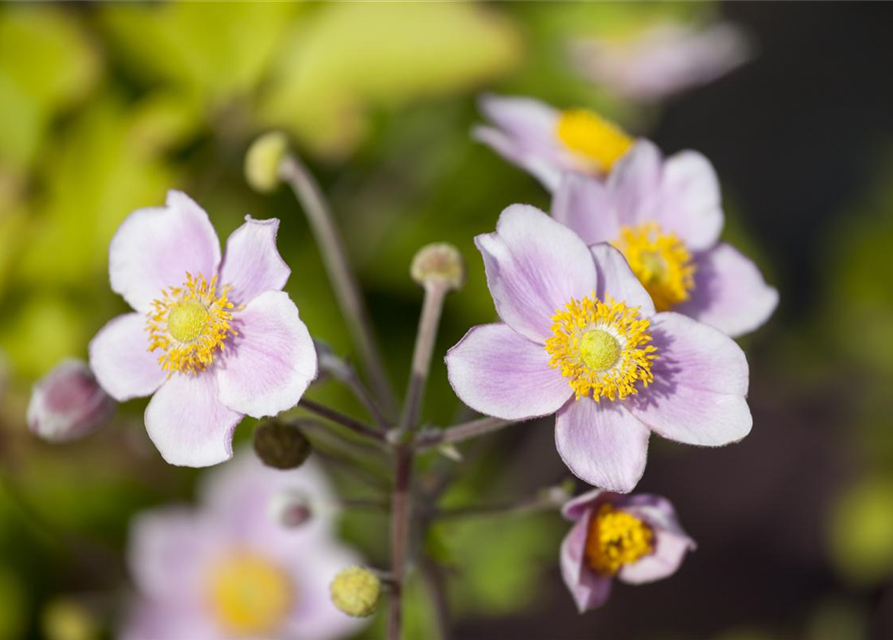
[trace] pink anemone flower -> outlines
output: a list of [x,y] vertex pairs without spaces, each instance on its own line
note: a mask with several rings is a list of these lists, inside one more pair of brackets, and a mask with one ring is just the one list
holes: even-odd
[[672,310],[712,325],[734,338],[752,331],[767,321],[778,305],[778,292],[766,283],[755,264],[730,245],[718,241],[724,222],[719,181],[711,164],[702,154],[692,151],[683,151],[665,159],[658,148],[648,140],[640,140],[616,166],[605,183],[572,172],[565,174],[553,199],[552,216],[574,230],[586,244],[608,242],[620,250],[652,298],[658,311]]
[[[253,638],[312,638],[316,640],[333,640],[354,635],[365,623],[339,612],[329,599],[329,585],[337,572],[362,561],[357,553],[334,537],[334,495],[321,469],[311,460],[298,469],[283,472],[265,467],[247,450],[226,465],[210,473],[203,482],[200,507],[166,507],[141,513],[132,520],[127,562],[138,594],[119,636],[125,640],[223,640]],[[264,511],[284,491],[304,495],[317,507],[302,527],[285,527]]]
[[746,400],[749,368],[743,352],[731,338],[714,328],[673,312],[657,313],[651,299],[618,251],[605,243],[588,248],[575,232],[533,207],[513,204],[500,215],[496,232],[477,236],[476,243],[483,256],[489,289],[502,322],[474,327],[446,355],[449,379],[457,395],[468,406],[484,414],[510,420],[523,420],[556,413],[555,434],[558,453],[573,473],[592,485],[624,493],[632,490],[644,472],[650,432],[687,444],[718,447],[741,439],[749,433],[753,422]]
[[562,576],[581,613],[600,606],[609,598],[614,577],[628,584],[648,583],[668,577],[677,571],[688,551],[696,549],[695,541],[688,536],[679,524],[672,504],[663,497],[647,494],[626,496],[594,489],[568,502],[563,509],[563,517],[575,523],[563,542],[561,548],[561,566]]
[[118,401],[152,395],[144,416],[148,434],[166,461],[172,464],[197,467],[217,464],[232,457],[232,433],[245,414],[255,417],[271,416],[295,406],[318,371],[314,345],[295,305],[282,289],[291,273],[275,247],[279,220],[255,220],[249,217],[228,239],[225,257],[221,257],[219,241],[206,213],[184,193],[170,191],[164,208],[139,209],[126,217],[110,244],[110,286],[135,310],[108,322],[90,342],[90,365],[102,387]]

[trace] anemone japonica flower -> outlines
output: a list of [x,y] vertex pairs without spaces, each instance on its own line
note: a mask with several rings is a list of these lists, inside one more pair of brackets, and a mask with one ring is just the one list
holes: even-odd
[[563,578],[581,613],[600,606],[609,598],[614,577],[631,585],[656,581],[668,577],[677,571],[688,551],[696,549],[696,544],[679,525],[673,506],[667,499],[656,495],[644,494],[626,496],[594,489],[570,501],[563,508],[563,517],[575,523],[563,542],[561,548],[561,569]]
[[494,126],[478,126],[473,129],[472,135],[475,139],[488,145],[505,159],[532,174],[551,192],[558,187],[563,172],[571,171],[598,176],[606,175],[613,166],[632,146],[634,141],[616,126],[593,112],[583,109],[559,110],[531,98],[484,95],[480,102],[481,110]]
[[128,302],[135,312],[119,316],[103,327],[90,344],[90,364],[102,387],[118,401],[153,395],[144,415],[148,434],[168,463],[196,467],[216,464],[231,457],[232,433],[245,414],[255,417],[272,416],[295,405],[317,373],[317,359],[312,340],[293,302],[282,290],[291,272],[275,248],[279,221],[247,219],[229,238],[223,259],[217,237],[206,213],[185,194],[171,190],[165,207],[136,210],[122,224],[110,244],[110,276],[112,289]]
[[584,75],[623,99],[644,102],[655,102],[695,87],[713,82],[746,62],[752,57],[753,46],[741,28],[729,23],[717,23],[700,29],[680,23],[668,21],[643,29],[629,38],[604,37],[580,39],[571,43],[571,55],[574,62]]
[[616,166],[605,183],[572,172],[564,175],[552,203],[552,216],[578,233],[586,244],[608,242],[619,249],[652,298],[658,311],[673,310],[714,326],[733,337],[755,330],[770,317],[778,303],[778,292],[766,284],[758,268],[731,245],[718,241],[724,222],[719,182],[711,163],[702,155],[693,151],[684,151],[664,159],[659,149],[648,140],[640,140]]
[[127,557],[138,596],[120,634],[124,640],[224,640],[240,638],[312,638],[316,640],[332,640],[354,634],[363,624],[339,612],[329,598],[329,585],[338,571],[358,563],[358,555],[334,537],[332,510],[317,510],[301,527],[284,527],[266,514],[267,505],[284,491],[307,496],[311,503],[321,505],[333,498],[325,477],[312,460],[300,468],[283,472],[265,467],[247,451],[205,478],[199,508],[167,507],[139,514],[132,523]]
[[618,251],[605,243],[588,248],[577,234],[532,206],[512,205],[500,215],[496,232],[477,236],[476,243],[483,256],[489,289],[502,322],[474,327],[446,355],[449,379],[457,395],[468,406],[484,414],[508,420],[522,420],[557,413],[555,428],[557,451],[573,473],[590,484],[618,492],[632,491],[644,471],[650,431],[686,444],[717,446],[740,440],[749,433],[753,421],[746,401],[749,374],[746,358],[736,343],[717,329],[673,312],[656,313],[651,299]]

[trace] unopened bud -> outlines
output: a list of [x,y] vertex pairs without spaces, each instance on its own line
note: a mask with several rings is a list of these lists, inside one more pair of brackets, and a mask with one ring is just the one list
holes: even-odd
[[306,496],[300,492],[292,489],[285,489],[272,497],[268,506],[270,516],[273,522],[285,528],[296,528],[308,522],[313,516],[311,506]]
[[338,609],[349,616],[358,617],[367,617],[376,612],[381,593],[381,583],[378,577],[367,569],[355,566],[343,570],[337,574],[330,587],[331,600]]
[[52,602],[43,610],[41,618],[43,637],[49,640],[97,640],[100,636],[100,630],[98,622],[92,612],[73,600],[65,599],[57,599]]
[[311,453],[312,448],[310,443],[297,427],[282,422],[272,421],[258,427],[254,433],[254,449],[257,455],[264,464],[271,467],[284,470],[300,467]]
[[454,246],[446,243],[434,243],[424,247],[417,252],[411,264],[410,274],[414,281],[423,286],[434,282],[441,283],[449,289],[455,290],[461,288],[465,279],[465,267],[462,255]]
[[280,184],[280,166],[289,148],[288,139],[284,133],[277,131],[273,131],[265,134],[256,139],[248,149],[245,159],[244,170],[246,180],[250,186],[258,192],[265,193],[273,191]]
[[70,359],[62,362],[34,386],[27,412],[28,425],[31,431],[43,439],[52,442],[63,442],[78,439],[90,434],[106,424],[111,418],[115,410],[116,403],[100,386],[87,364],[79,360]]

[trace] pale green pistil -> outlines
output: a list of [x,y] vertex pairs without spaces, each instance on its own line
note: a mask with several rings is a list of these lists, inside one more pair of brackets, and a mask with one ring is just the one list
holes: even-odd
[[584,363],[591,369],[595,371],[603,371],[608,369],[616,363],[621,353],[620,345],[617,339],[607,331],[597,329],[593,329],[584,334],[581,338],[579,343],[580,355]]
[[178,304],[171,308],[168,318],[168,330],[173,338],[180,342],[188,343],[193,341],[201,335],[209,318],[209,313],[203,305],[195,301],[186,301]]

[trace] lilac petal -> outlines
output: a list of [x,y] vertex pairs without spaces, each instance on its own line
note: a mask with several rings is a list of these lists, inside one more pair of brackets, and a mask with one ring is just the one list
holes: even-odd
[[601,243],[590,248],[596,265],[598,285],[597,295],[599,299],[605,300],[606,295],[610,295],[615,301],[622,301],[631,307],[639,307],[640,315],[647,318],[655,315],[655,308],[652,299],[637,277],[633,273],[622,253],[611,245]]
[[172,465],[196,467],[210,466],[232,458],[232,438],[235,428],[244,415],[229,409],[218,400],[218,390],[215,375],[207,371],[195,375],[175,374],[158,390],[145,411],[145,421],[148,434],[165,460]]
[[575,497],[564,504],[562,508],[562,516],[566,519],[573,521],[578,521],[589,510],[597,510],[599,504],[606,500],[611,500],[621,497],[616,494],[599,489],[594,489]]
[[237,304],[246,304],[258,295],[266,291],[279,291],[284,287],[291,271],[277,250],[276,239],[279,226],[279,219],[259,220],[246,216],[244,224],[233,232],[227,241],[226,252],[220,270],[220,284],[232,286],[230,299]]
[[612,204],[616,208],[619,224],[623,226],[635,226],[654,220],[656,207],[660,194],[662,171],[662,155],[656,146],[648,140],[640,139],[617,163],[606,181]]
[[286,293],[279,291],[268,291],[253,299],[245,308],[234,315],[234,323],[239,333],[233,340],[217,370],[220,401],[232,410],[255,417],[272,416],[295,406],[317,373],[317,358],[312,339],[295,306]]
[[516,97],[503,97],[491,94],[484,94],[479,101],[479,107],[486,117],[497,126],[516,138],[544,144],[554,143],[559,112],[545,103],[530,98]]
[[185,282],[187,272],[196,277],[199,273],[209,279],[216,274],[220,260],[220,248],[216,234],[206,213],[186,195],[177,191],[169,191],[165,208],[148,208],[135,211],[124,220],[110,243],[110,276],[112,289],[123,297],[137,311],[146,312],[166,287],[179,286]]
[[719,180],[709,160],[700,153],[692,151],[684,151],[669,157],[664,164],[659,206],[653,214],[664,229],[675,233],[685,244],[690,251],[702,251],[711,247],[717,242],[724,223]]
[[148,598],[200,606],[203,588],[204,570],[210,559],[227,543],[214,521],[184,507],[170,507],[141,513],[131,522],[128,552],[129,570],[140,592]]
[[620,493],[626,493],[634,489],[644,471],[647,458],[647,448],[650,432],[642,423],[617,403],[603,400],[597,403],[589,397],[571,401],[557,413],[555,432],[557,450],[563,461],[576,476],[592,485]]
[[107,393],[120,402],[134,398],[148,396],[155,392],[165,380],[166,375],[157,361],[158,356],[148,351],[149,339],[145,327],[146,318],[137,312],[119,316],[108,322],[96,335],[89,344],[90,365],[99,383]]
[[576,232],[587,245],[603,242],[611,242],[620,236],[620,228],[615,209],[611,204],[607,188],[597,179],[568,171],[563,176],[560,184],[553,197],[551,213],[554,218]]
[[477,236],[475,242],[483,256],[488,283],[497,311],[504,322],[524,336],[541,343],[551,334],[552,316],[573,298],[579,299],[592,293],[596,286],[596,273],[591,254],[581,239],[571,230],[534,207],[523,205],[511,205],[501,213],[496,232]]
[[474,327],[447,353],[446,360],[449,380],[458,397],[468,406],[484,414],[510,420],[521,420],[555,413],[568,399],[573,391],[559,371],[549,366],[549,356],[544,347],[527,339],[505,324],[498,323]]
[[204,611],[204,603],[190,605],[169,601],[163,602],[144,599],[137,602],[125,618],[123,626],[116,637],[120,640],[202,639],[211,640],[221,638],[219,628],[214,622],[213,618]]
[[621,581],[631,584],[639,584],[656,581],[670,576],[677,571],[688,551],[695,548],[694,541],[686,535],[680,535],[676,533],[658,528],[653,528],[655,549],[653,553],[644,557],[637,562],[623,566],[618,573],[618,577]]
[[651,330],[658,357],[653,363],[654,382],[626,401],[626,405],[634,415],[660,435],[683,443],[705,446],[719,446],[740,440],[750,432],[752,419],[746,400],[748,384],[748,365],[744,353],[733,340],[714,328],[673,312],[656,314],[652,319]]
[[549,191],[554,191],[558,186],[562,173],[556,150],[551,146],[534,143],[525,144],[500,130],[492,127],[479,126],[472,129],[472,138],[487,145],[504,159],[530,173]]
[[728,244],[722,243],[696,257],[695,286],[690,299],[674,308],[678,312],[715,327],[732,337],[737,337],[757,329],[772,315],[778,303],[778,291],[767,284],[755,264]]
[[562,542],[560,556],[560,566],[563,579],[572,595],[580,613],[601,606],[608,598],[611,591],[612,581],[610,577],[599,575],[586,566],[584,553],[586,538],[588,534],[590,516],[588,512],[585,517],[576,523]]

